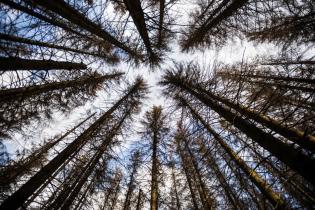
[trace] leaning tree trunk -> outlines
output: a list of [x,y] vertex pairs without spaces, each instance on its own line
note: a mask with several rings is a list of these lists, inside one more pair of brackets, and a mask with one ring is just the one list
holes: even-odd
[[[193,153],[189,147],[187,140],[184,133],[178,133],[178,142],[182,141],[185,145],[183,149],[183,150],[187,152],[190,160],[192,164],[192,167],[194,170],[197,180],[199,192],[202,204],[204,209],[213,209],[214,204],[214,200],[215,199],[211,198],[211,195],[206,186],[202,178],[201,172],[196,159]],[[178,132],[182,132],[184,131],[180,131]]]
[[104,29],[98,24],[89,20],[86,16],[75,9],[70,5],[62,0],[32,0],[32,4],[41,6],[48,10],[53,12],[57,14],[71,22],[84,29],[108,42],[121,49],[133,56],[137,54],[123,43],[119,41],[108,32]]
[[306,155],[288,145],[272,135],[263,131],[253,124],[239,116],[215,101],[210,98],[208,94],[202,94],[198,92],[181,81],[176,77],[172,77],[163,82],[163,84],[170,84],[175,86],[189,93],[194,96],[202,102],[207,106],[212,109],[216,112],[226,120],[236,127],[265,149],[267,150],[281,161],[304,177],[307,180],[315,186],[315,180],[312,178],[315,177],[315,171],[311,169],[315,167],[315,161]]
[[192,47],[197,45],[203,41],[206,35],[210,30],[218,25],[223,21],[231,16],[239,9],[245,5],[248,1],[249,0],[233,0],[232,3],[224,8],[223,11],[219,12],[218,13],[215,18],[211,16],[206,20],[204,24],[203,24],[198,28],[193,31],[189,36],[187,41],[185,42],[184,47],[185,45],[184,50],[186,50]]
[[22,98],[26,98],[43,93],[56,90],[59,90],[72,87],[79,87],[83,86],[87,84],[92,84],[101,83],[105,81],[106,80],[110,80],[117,79],[123,74],[121,73],[113,73],[115,74],[111,74],[100,76],[86,76],[68,81],[52,82],[44,84],[38,85],[8,89],[6,89],[0,90],[0,96],[2,100],[2,102],[9,101],[7,102],[14,100]]
[[137,199],[136,210],[141,210],[142,208],[142,191],[140,188],[139,191]]
[[203,140],[199,140],[201,141],[198,141],[199,149],[201,151],[201,155],[202,155],[206,158],[206,162],[209,168],[211,168],[214,172],[221,186],[225,193],[225,195],[227,198],[229,202],[233,207],[235,209],[240,209],[242,208],[242,204],[241,206],[240,202],[235,194],[235,193],[231,187],[228,183],[225,176],[224,175],[221,171],[219,166],[216,162],[215,158],[212,155],[210,151],[209,152]]
[[152,152],[152,156],[151,179],[151,190],[150,209],[152,210],[158,210],[158,170],[158,160],[157,153],[158,139],[156,131],[153,135]]
[[124,3],[132,18],[134,23],[135,24],[140,35],[142,39],[148,53],[150,59],[155,59],[156,57],[155,53],[153,52],[150,40],[147,29],[145,21],[143,9],[142,9],[140,0],[124,0]]
[[260,190],[272,204],[276,207],[280,208],[285,208],[285,203],[284,201],[278,193],[274,192],[268,184],[253,170],[241,159],[225,141],[221,138],[219,134],[214,131],[204,120],[191,106],[186,100],[182,98],[182,102],[191,112],[193,117],[202,124],[207,131],[211,134],[220,145],[230,157],[230,158],[234,160],[237,164],[250,179]]
[[96,53],[90,52],[83,50],[76,49],[64,46],[60,46],[55,44],[44,42],[39,41],[16,36],[12,35],[4,34],[5,33],[0,33],[0,39],[8,41],[26,44],[32,45],[49,48],[54,49],[63,50],[68,52],[72,52],[82,54],[88,55],[101,58],[107,60],[107,61],[111,61],[115,60],[115,58],[106,56],[105,54]]
[[32,60],[19,58],[7,57],[0,57],[0,71],[4,71],[25,70],[74,70],[87,69],[86,65],[82,63],[77,63],[64,61],[44,60]]
[[1,176],[0,181],[0,186],[7,185],[12,183],[16,181],[17,178],[22,176],[23,175],[33,167],[33,163],[43,158],[46,153],[53,147],[61,141],[67,136],[87,121],[92,118],[95,114],[94,112],[93,114],[89,116],[84,120],[71,129],[61,136],[55,140],[51,142],[48,142],[44,145],[35,151],[20,163],[19,162],[18,166],[13,165],[12,168],[10,165],[6,170],[2,171],[2,173],[4,175],[3,179]]
[[138,80],[131,88],[128,93],[124,96],[116,103],[87,129],[77,138],[71,143],[45,166],[33,176],[23,185],[15,192],[2,203],[0,207],[2,209],[6,209],[11,210],[16,209],[22,206],[25,201],[60,167],[63,163],[93,136],[99,130],[102,125],[108,121],[114,111],[119,107],[127,100],[138,92],[142,84],[142,80]]

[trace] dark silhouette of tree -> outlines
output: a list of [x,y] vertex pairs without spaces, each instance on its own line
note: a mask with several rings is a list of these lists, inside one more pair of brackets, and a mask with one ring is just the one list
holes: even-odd
[[[171,70],[167,72],[162,81],[161,84],[167,87],[168,92],[171,93],[182,92],[187,94],[193,96],[207,106],[216,112],[222,117],[243,132],[254,141],[267,150],[273,155],[304,177],[307,180],[314,185],[313,179],[311,178],[313,173],[310,169],[314,165],[314,161],[308,156],[293,148],[289,145],[281,141],[281,140],[257,127],[256,125],[247,120],[242,118],[238,113],[235,113],[218,103],[220,101],[224,103],[225,99],[223,97],[218,101],[219,97],[215,98],[212,95],[210,91],[208,91],[199,84],[200,78],[197,72],[190,71],[180,64],[176,70]],[[233,108],[231,104],[225,103],[228,107]]]
[[152,153],[151,161],[152,159],[151,174],[151,188],[150,209],[153,210],[157,210],[159,205],[159,186],[158,188],[159,179],[160,167],[158,151],[159,145],[168,131],[166,124],[166,117],[162,111],[162,108],[154,106],[151,110],[146,112],[144,119],[142,122],[144,129],[142,132],[144,137],[151,141],[150,141]]
[[91,96],[95,96],[96,92],[101,86],[105,82],[117,81],[123,73],[116,73],[105,75],[101,75],[95,72],[90,73],[86,73],[76,76],[70,76],[70,78],[66,80],[53,82],[48,82],[43,84],[9,89],[4,89],[0,91],[1,100],[0,105],[1,109],[0,114],[1,123],[0,126],[2,135],[6,135],[11,129],[18,129],[23,125],[30,122],[31,119],[35,119],[41,117],[41,114],[45,114],[45,116],[50,117],[52,109],[58,109],[62,111],[67,111],[73,108],[84,104]]
[[[23,185],[15,192],[9,197],[1,204],[1,208],[6,209],[15,209],[23,205],[24,202],[52,175],[63,163],[80,149],[84,145],[95,135],[99,132],[102,127],[108,121],[110,116],[118,109],[122,106],[127,106],[125,112],[122,119],[126,118],[128,114],[129,115],[136,111],[139,105],[141,99],[145,93],[146,89],[146,85],[142,79],[138,78],[134,84],[128,89],[126,94],[119,100],[106,112],[100,117],[88,128],[71,143],[38,172],[33,176]],[[108,143],[105,137],[104,146],[100,146],[100,152],[96,153],[95,157],[91,163],[93,165],[97,163],[96,159],[98,160],[101,155],[104,151],[103,149]],[[112,139],[123,122],[121,120],[115,128],[111,128],[112,132],[109,133],[110,139]],[[83,176],[81,180],[86,180],[87,177],[91,170],[91,168],[87,168],[87,172]],[[73,193],[77,192],[82,187],[79,184]],[[72,202],[72,196],[68,201],[67,205]]]

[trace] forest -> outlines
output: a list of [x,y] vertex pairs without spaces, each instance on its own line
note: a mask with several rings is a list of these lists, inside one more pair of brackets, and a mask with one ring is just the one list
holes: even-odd
[[315,209],[315,2],[311,0],[0,0],[0,210],[58,210],[217,210],[262,210]]

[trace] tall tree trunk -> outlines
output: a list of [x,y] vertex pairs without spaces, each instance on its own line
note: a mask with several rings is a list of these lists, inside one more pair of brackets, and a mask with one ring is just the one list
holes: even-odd
[[69,52],[71,52],[88,55],[102,58],[108,61],[112,61],[118,58],[110,57],[109,57],[104,54],[102,54],[90,52],[83,50],[75,49],[68,47],[64,46],[60,46],[55,44],[44,42],[39,41],[25,38],[19,37],[13,35],[3,34],[5,33],[0,33],[0,39],[8,41],[26,44],[44,47],[55,49],[62,50]]
[[112,142],[112,140],[117,134],[123,124],[125,120],[132,112],[129,108],[128,110],[122,118],[110,131],[105,138],[103,142],[99,147],[98,151],[97,152],[91,160],[91,161],[89,165],[87,165],[85,172],[83,172],[81,177],[77,184],[76,182],[74,187],[73,185],[72,191],[60,209],[65,210],[70,209],[70,207],[75,199],[79,193],[81,189],[86,182],[87,180],[93,172],[100,159],[103,155]]
[[139,191],[137,201],[136,210],[141,210],[142,208],[142,191],[140,188]]
[[55,172],[65,161],[83,145],[90,139],[111,116],[114,111],[124,103],[127,99],[131,97],[135,94],[139,92],[139,88],[141,88],[143,84],[143,80],[137,80],[135,83],[123,97],[117,102],[105,113],[97,120],[77,138],[71,143],[62,151],[45,166],[33,176],[23,185],[15,192],[2,203],[0,207],[1,209],[10,210],[16,209],[22,206],[25,201]]
[[95,23],[90,20],[84,15],[75,9],[63,0],[32,0],[33,4],[35,5],[39,5],[50,11],[51,11],[57,14],[71,22],[97,36],[119,48],[123,50],[133,56],[137,56],[137,53],[132,50],[123,43],[119,41],[115,38],[108,32],[102,28],[99,24]]
[[195,156],[191,150],[189,146],[186,138],[184,133],[183,132],[182,134],[183,130],[179,130],[178,136],[179,140],[184,142],[184,150],[188,152],[188,155],[193,167],[196,177],[198,181],[197,183],[198,183],[199,192],[202,203],[204,209],[213,209],[214,204],[214,200],[215,199],[211,198],[211,195],[202,179],[202,175]]
[[164,21],[165,5],[165,0],[159,0],[159,17],[158,34],[158,40],[157,44],[158,48],[161,48],[162,47],[163,39],[163,27]]
[[158,141],[157,133],[156,132],[153,134],[152,153],[152,158],[151,177],[151,190],[150,209],[152,210],[158,210],[158,176],[159,170],[157,153]]
[[250,179],[260,190],[272,204],[276,207],[280,209],[284,209],[285,207],[285,203],[284,201],[278,193],[274,192],[268,184],[253,170],[241,159],[225,141],[221,138],[219,134],[214,131],[204,120],[191,106],[186,100],[182,98],[183,105],[184,104],[188,107],[191,112],[193,117],[197,119],[204,127],[215,139],[225,151],[238,165],[243,171]]
[[206,162],[209,168],[211,168],[211,170],[213,170],[221,186],[222,187],[229,202],[233,207],[235,209],[241,209],[242,207],[238,199],[235,195],[235,193],[231,187],[228,183],[224,175],[221,171],[219,166],[216,162],[210,151],[209,152],[203,140],[199,140],[201,141],[198,141],[199,149],[201,151],[201,155],[202,155],[206,158]]
[[32,60],[19,58],[7,57],[0,57],[0,71],[4,71],[23,70],[74,70],[87,69],[86,65],[82,63],[77,63],[64,61],[44,60]]
[[97,76],[93,75],[89,76],[83,76],[83,77],[68,81],[52,82],[40,85],[35,85],[26,87],[22,87],[9,89],[0,90],[0,97],[2,98],[2,102],[15,100],[17,99],[31,97],[31,96],[43,93],[50,91],[58,90],[73,87],[80,87],[90,83],[101,83],[105,81],[106,80],[118,79],[122,74],[123,73],[113,73],[115,74],[110,74],[101,76]]
[[156,59],[156,56],[152,49],[152,48],[146,25],[143,11],[142,9],[140,0],[124,0],[124,3],[132,18],[134,23],[135,24],[140,35],[142,39],[148,53],[150,59]]
[[188,185],[190,192],[191,197],[194,208],[196,210],[201,209],[198,206],[197,198],[193,183],[193,182],[190,171],[188,168],[187,160],[184,154],[183,155],[183,151],[178,148],[178,152],[181,159],[182,165],[184,172]]
[[171,172],[172,180],[174,187],[175,196],[176,200],[176,204],[177,210],[181,210],[181,201],[180,201],[178,192],[177,187],[177,183],[174,171],[174,166],[172,166]]
[[311,60],[295,60],[297,61],[291,60],[293,61],[274,61],[263,63],[260,64],[262,65],[315,65],[315,61]]
[[264,86],[271,87],[269,86],[273,86],[290,90],[297,90],[305,92],[314,93],[315,91],[315,89],[311,87],[299,86],[284,84],[280,83],[270,82],[257,81],[245,80],[250,83],[257,84]]
[[265,132],[257,127],[253,124],[232,112],[228,109],[219,104],[210,98],[208,94],[207,95],[199,93],[195,90],[178,80],[178,78],[166,78],[168,79],[161,84],[171,84],[189,93],[197,98],[207,106],[212,109],[220,115],[226,120],[244,133],[261,146],[267,150],[281,161],[304,177],[307,180],[315,186],[315,180],[312,178],[315,177],[315,171],[311,169],[315,167],[315,161],[306,155],[288,145],[289,144],[284,143],[270,134]]
[[[271,80],[289,82],[293,82],[311,84],[315,84],[315,80],[310,78],[291,77],[285,76],[280,76],[266,75],[254,73],[246,74],[235,73],[223,72],[219,72],[218,75],[221,76],[227,77],[230,79],[237,81],[240,79],[242,79],[249,80],[246,78],[255,78]],[[270,74],[272,74],[271,72]]]
[[32,168],[34,162],[43,158],[46,153],[53,147],[61,141],[67,136],[83,124],[88,120],[92,118],[95,114],[94,112],[93,114],[89,116],[64,134],[58,138],[54,141],[50,142],[48,142],[44,145],[38,149],[36,150],[26,158],[27,159],[22,160],[22,163],[18,163],[18,166],[14,165],[10,166],[4,171],[2,171],[2,172],[4,176],[3,179],[1,176],[0,181],[0,186],[6,185],[15,182],[17,178],[23,175],[29,170]]
[[37,18],[54,26],[56,26],[63,29],[64,30],[73,33],[82,37],[85,36],[69,27],[64,23],[47,17],[41,14],[36,12],[32,9],[27,8],[27,7],[17,3],[11,0],[0,0],[0,2],[5,4],[14,9],[20,11]]

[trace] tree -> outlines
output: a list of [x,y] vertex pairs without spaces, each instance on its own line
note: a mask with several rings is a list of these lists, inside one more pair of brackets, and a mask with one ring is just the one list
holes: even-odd
[[152,154],[151,158],[152,162],[151,171],[151,189],[150,210],[157,210],[159,203],[159,190],[158,186],[159,180],[158,181],[160,166],[158,153],[158,149],[160,142],[164,137],[168,131],[166,124],[166,116],[162,111],[161,107],[154,106],[151,110],[146,112],[144,120],[142,122],[143,127],[144,127],[142,132],[144,136],[151,141],[150,144],[151,144]]
[[[1,204],[1,208],[6,209],[15,209],[21,206],[53,173],[73,154],[82,146],[88,142],[92,136],[97,134],[104,125],[108,121],[111,114],[126,103],[131,107],[127,108],[127,111],[131,111],[130,108],[136,109],[139,104],[139,101],[145,92],[146,90],[146,86],[142,79],[138,78],[134,84],[127,90],[128,92],[119,100],[106,112],[99,118],[88,128],[78,137],[54,158],[46,165],[39,171],[33,176],[22,186]],[[127,114],[131,114],[131,112],[127,112]],[[101,148],[106,147],[102,146]],[[94,161],[92,165],[95,163]]]
[[[39,118],[42,113],[49,117],[53,109],[59,108],[58,109],[65,112],[73,108],[84,104],[84,102],[88,100],[88,97],[95,96],[95,92],[99,89],[104,82],[116,81],[121,77],[122,73],[116,73],[105,75],[101,75],[95,71],[90,73],[85,73],[77,75],[69,75],[70,79],[53,82],[49,82],[39,85],[34,85],[9,89],[0,90],[0,96],[2,99],[0,103],[1,110],[0,115],[1,122],[0,125],[2,135],[6,135],[11,129],[17,129],[21,126],[29,123],[31,119]],[[67,75],[59,75],[64,77]]]

